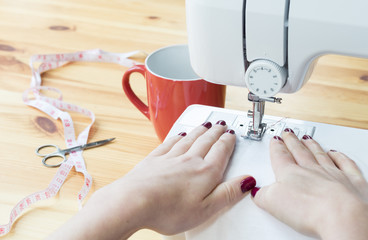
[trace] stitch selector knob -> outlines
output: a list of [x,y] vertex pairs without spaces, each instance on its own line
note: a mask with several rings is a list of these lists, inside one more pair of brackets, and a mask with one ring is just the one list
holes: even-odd
[[246,84],[249,90],[254,94],[260,97],[271,97],[278,93],[282,88],[286,82],[287,74],[286,69],[269,60],[256,60],[250,64],[246,72],[245,77]]

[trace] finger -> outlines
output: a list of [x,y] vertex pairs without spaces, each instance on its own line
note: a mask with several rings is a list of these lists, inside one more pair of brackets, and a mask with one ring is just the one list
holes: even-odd
[[205,213],[208,217],[210,216],[227,206],[231,206],[239,201],[248,195],[249,191],[256,186],[256,181],[253,177],[249,176],[241,176],[234,179],[224,182],[219,185],[205,198],[203,203],[206,210]]
[[270,157],[273,170],[275,174],[277,180],[282,173],[282,170],[286,167],[290,165],[295,165],[296,163],[294,159],[294,158],[290,152],[282,139],[283,138],[277,137],[279,136],[274,136],[274,137],[270,142]]
[[236,138],[235,133],[234,131],[229,129],[223,134],[222,135],[215,144],[213,144],[211,148],[205,157],[204,160],[213,166],[213,168],[217,170],[222,177],[228,164],[230,158],[235,146]]
[[187,152],[195,141],[196,141],[198,137],[204,134],[207,130],[211,128],[212,126],[211,122],[206,122],[201,125],[195,128],[189,133],[187,134],[185,138],[184,138],[172,147],[170,151],[167,153],[168,157],[178,156],[183,154]]
[[328,156],[330,156],[334,163],[340,170],[349,175],[354,175],[358,176],[363,177],[363,175],[361,171],[354,161],[344,154],[340,152],[334,151],[336,150],[332,150],[328,152]]
[[287,147],[293,156],[297,164],[304,167],[310,166],[314,164],[318,164],[314,156],[310,150],[305,146],[299,140],[293,132],[292,130],[287,128],[288,129],[285,129],[282,135],[285,143]]
[[177,135],[169,138],[150,153],[148,156],[160,156],[165,154],[169,152],[175,144],[188,134],[184,133],[186,132],[182,132]]
[[304,135],[302,139],[302,143],[311,151],[314,156],[316,160],[321,166],[328,167],[333,167],[335,168],[336,166],[332,160],[327,153],[323,150],[321,146],[308,135]]
[[197,138],[188,151],[188,154],[190,154],[194,156],[199,156],[203,158],[205,157],[211,148],[219,139],[225,131],[226,129],[226,122],[224,121],[218,121],[215,126],[205,133]]

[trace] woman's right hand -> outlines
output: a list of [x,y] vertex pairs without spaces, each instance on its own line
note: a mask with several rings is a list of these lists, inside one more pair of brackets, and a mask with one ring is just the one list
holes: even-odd
[[347,239],[351,240],[368,239],[368,184],[355,162],[342,153],[334,151],[324,152],[320,145],[309,136],[304,136],[300,142],[289,128],[283,134],[283,138],[277,137],[271,140],[270,147],[272,165],[277,181],[272,185],[253,190],[254,200],[257,205],[301,233],[324,239]]

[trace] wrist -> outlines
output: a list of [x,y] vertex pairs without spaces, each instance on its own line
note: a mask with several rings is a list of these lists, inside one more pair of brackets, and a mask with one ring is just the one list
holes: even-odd
[[320,224],[319,234],[322,240],[327,240],[337,240],[335,239],[344,240],[352,239],[357,240],[364,240],[368,238],[368,203],[361,201],[361,199],[354,199],[341,205],[335,208],[334,214],[326,215],[326,220],[324,225]]
[[145,223],[147,222],[145,212],[148,206],[145,198],[136,194],[133,190],[129,188],[129,184],[125,184],[124,182],[115,182],[95,192],[80,212],[79,212],[69,221],[51,235],[48,239],[88,239],[92,240],[105,239],[126,239],[139,230],[145,227]]
[[85,206],[87,212],[93,211],[96,218],[96,230],[101,229],[105,233],[99,238],[94,239],[126,239],[137,231],[145,227],[147,220],[147,216],[146,212],[148,207],[148,201],[143,195],[137,194],[136,189],[131,189],[129,184],[115,182],[99,190],[94,194]]

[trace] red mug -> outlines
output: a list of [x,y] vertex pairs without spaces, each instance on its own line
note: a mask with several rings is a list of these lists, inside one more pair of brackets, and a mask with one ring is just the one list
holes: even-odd
[[[171,128],[177,119],[189,105],[196,104],[224,107],[225,103],[226,89],[226,85],[220,85],[208,82],[200,78],[195,74],[190,65],[189,53],[187,45],[175,45],[162,48],[150,54],[145,61],[145,65],[137,65],[129,69],[125,72],[122,80],[123,90],[128,98],[153,124],[157,135],[160,141],[163,141]],[[142,102],[133,91],[130,85],[131,78],[131,74],[137,72],[142,74],[146,80],[148,105]]]

